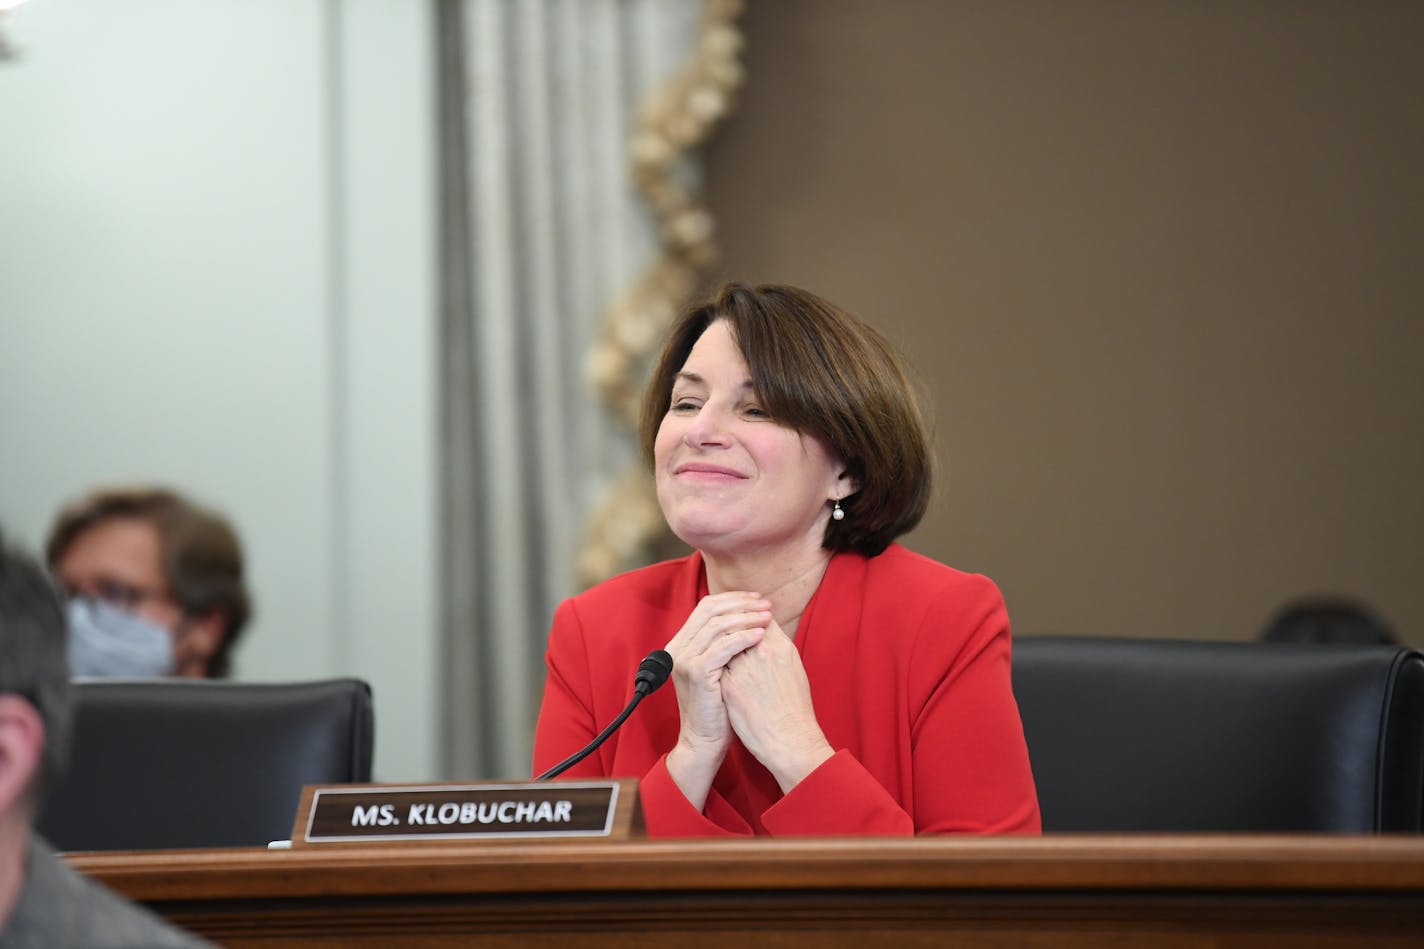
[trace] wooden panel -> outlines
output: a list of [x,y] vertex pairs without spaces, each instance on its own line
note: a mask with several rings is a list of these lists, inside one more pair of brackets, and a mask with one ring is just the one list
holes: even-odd
[[1146,946],[1416,945],[1424,928],[1424,842],[1414,838],[1346,837],[1064,837],[1019,839],[553,842],[507,846],[413,845],[282,851],[224,850],[69,855],[74,865],[192,929],[227,945],[556,945],[577,934],[582,945],[615,946],[656,941],[676,946],[931,945],[951,936],[979,945]]

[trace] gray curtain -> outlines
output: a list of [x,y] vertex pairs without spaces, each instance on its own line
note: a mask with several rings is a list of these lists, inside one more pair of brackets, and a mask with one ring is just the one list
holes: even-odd
[[559,601],[577,590],[574,568],[587,514],[636,456],[632,436],[600,403],[585,370],[604,309],[659,253],[658,223],[630,182],[628,144],[638,104],[685,59],[697,36],[701,4],[689,0],[444,0],[438,5],[441,209],[443,503],[444,769],[447,779],[520,778],[529,774],[530,746],[542,682],[542,654],[549,622]]

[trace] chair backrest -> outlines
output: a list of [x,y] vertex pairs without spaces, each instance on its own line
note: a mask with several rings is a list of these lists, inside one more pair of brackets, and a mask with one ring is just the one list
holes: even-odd
[[1013,679],[1036,782],[1045,831],[1155,832],[1343,832],[1420,831],[1424,820],[1424,655],[1410,647],[1206,642],[1060,637],[1024,637],[1014,642]]
[[42,808],[36,828],[57,848],[66,851],[254,846],[289,837],[303,785],[370,781],[373,744],[373,712],[369,685],[356,679],[277,684],[182,680],[92,680],[75,682],[75,718],[68,768]]

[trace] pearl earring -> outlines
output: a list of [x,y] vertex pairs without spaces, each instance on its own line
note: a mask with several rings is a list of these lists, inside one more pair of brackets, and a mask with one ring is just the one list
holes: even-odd
[[836,521],[840,521],[844,519],[845,513],[840,505],[840,501],[836,500],[834,503],[834,507],[831,513],[831,518]]

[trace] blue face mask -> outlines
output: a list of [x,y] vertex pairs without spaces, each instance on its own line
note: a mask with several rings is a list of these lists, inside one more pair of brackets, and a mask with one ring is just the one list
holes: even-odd
[[160,677],[170,675],[174,667],[173,638],[167,629],[149,620],[106,603],[82,597],[74,597],[69,604],[70,648],[71,674],[75,676],[114,677]]

